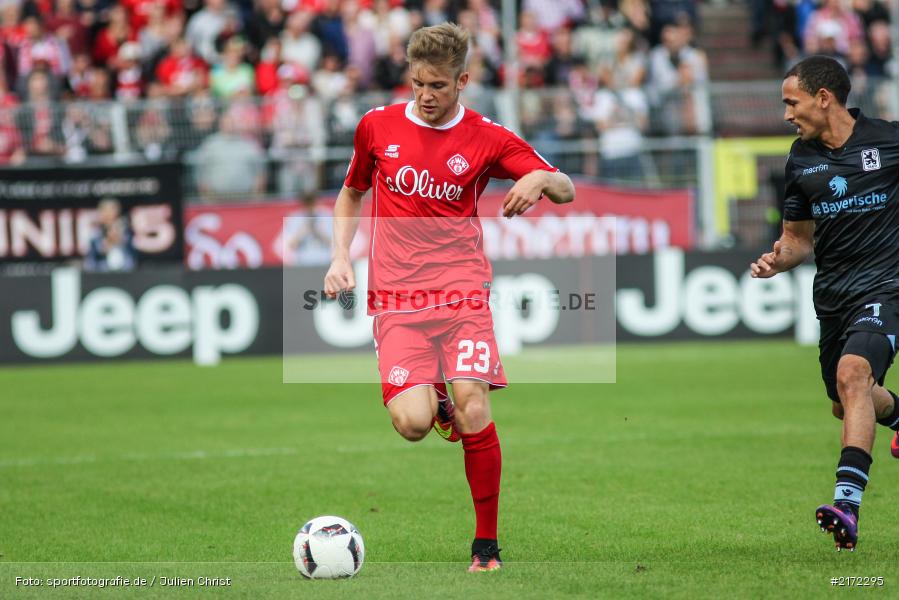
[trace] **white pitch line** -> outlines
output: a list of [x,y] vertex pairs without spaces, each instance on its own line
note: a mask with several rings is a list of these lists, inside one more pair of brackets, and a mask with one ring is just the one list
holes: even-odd
[[289,455],[299,454],[299,450],[295,448],[250,448],[219,451],[205,451],[201,450],[193,451],[153,454],[131,453],[109,456],[87,455],[80,455],[65,457],[39,457],[0,459],[0,468],[29,467],[43,465],[71,465],[123,461],[135,461],[139,462],[165,460],[202,460],[207,459],[261,457]]

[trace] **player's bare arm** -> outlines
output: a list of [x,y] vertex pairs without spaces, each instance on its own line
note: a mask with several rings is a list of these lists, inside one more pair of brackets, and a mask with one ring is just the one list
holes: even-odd
[[575,194],[575,189],[569,177],[561,172],[553,172],[542,170],[535,170],[520,178],[513,186],[507,194],[503,202],[503,215],[509,217],[522,214],[537,202],[543,194],[556,204],[563,204],[573,201]]
[[774,243],[772,252],[762,254],[750,267],[751,277],[756,278],[769,278],[779,273],[787,271],[801,264],[813,251],[813,239],[815,224],[813,220],[805,220],[801,221],[783,221],[783,232],[779,240]]
[[339,193],[334,207],[333,218],[334,229],[332,251],[332,261],[324,281],[324,292],[333,299],[339,292],[353,290],[355,286],[355,280],[350,257],[350,247],[358,225],[362,202],[363,192],[350,187],[344,186]]

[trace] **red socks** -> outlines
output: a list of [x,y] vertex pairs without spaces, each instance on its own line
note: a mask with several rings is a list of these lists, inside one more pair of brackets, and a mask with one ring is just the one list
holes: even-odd
[[464,455],[465,471],[473,499],[476,516],[476,529],[475,538],[497,540],[497,520],[502,456],[499,442],[493,421],[480,432],[471,434],[461,433]]

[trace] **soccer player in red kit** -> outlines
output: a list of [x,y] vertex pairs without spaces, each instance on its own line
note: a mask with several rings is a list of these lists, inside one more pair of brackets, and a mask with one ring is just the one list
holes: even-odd
[[[411,102],[373,109],[362,118],[355,133],[353,157],[335,206],[333,259],[325,280],[325,290],[331,297],[356,286],[348,251],[357,227],[363,193],[373,187],[367,309],[374,318],[374,336],[384,400],[396,431],[411,442],[423,439],[432,427],[448,441],[462,441],[465,470],[477,516],[470,571],[490,571],[502,567],[496,535],[501,466],[500,445],[491,415],[488,391],[507,386],[499,358],[488,301],[492,270],[483,250],[483,234],[477,214],[477,201],[491,177],[517,180],[502,203],[506,218],[522,214],[544,196],[559,204],[573,201],[575,190],[569,178],[546,162],[529,145],[507,129],[461,105],[458,98],[470,79],[466,67],[470,33],[454,24],[446,23],[414,31],[407,48],[414,98]],[[452,400],[448,398],[446,381],[452,385]]]

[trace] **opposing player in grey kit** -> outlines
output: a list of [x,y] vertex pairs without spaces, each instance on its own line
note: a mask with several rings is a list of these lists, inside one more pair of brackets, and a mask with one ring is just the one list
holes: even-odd
[[[797,266],[814,252],[817,269],[812,296],[821,327],[819,354],[822,376],[835,418],[842,419],[841,454],[837,466],[834,502],[817,507],[815,517],[823,532],[832,532],[837,550],[857,547],[859,508],[869,476],[876,423],[899,431],[899,408],[896,394],[883,387],[884,377],[895,356],[899,319],[899,124],[865,117],[857,108],[846,109],[851,86],[848,74],[835,59],[813,55],[789,69],[781,85],[786,121],[796,127],[798,136],[787,159],[783,233],[772,249],[751,265],[752,277],[767,278]],[[891,451],[899,459],[899,436],[892,436]]]

